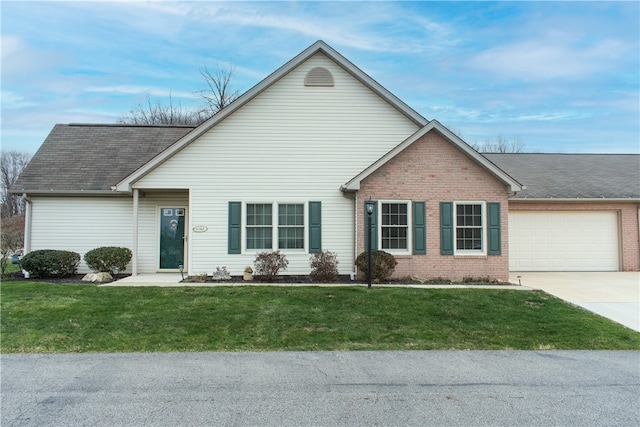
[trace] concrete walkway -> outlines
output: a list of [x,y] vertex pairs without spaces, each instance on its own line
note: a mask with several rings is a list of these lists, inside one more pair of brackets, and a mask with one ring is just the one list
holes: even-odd
[[510,281],[531,288],[540,289],[550,294],[640,332],[640,272],[516,272],[510,274]]

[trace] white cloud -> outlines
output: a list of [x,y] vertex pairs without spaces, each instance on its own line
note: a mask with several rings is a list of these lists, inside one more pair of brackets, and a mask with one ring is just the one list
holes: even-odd
[[32,106],[37,105],[36,103],[28,100],[21,95],[10,91],[3,91],[0,93],[0,97],[3,109],[10,109],[23,108]]
[[154,87],[127,85],[109,85],[107,86],[90,86],[85,89],[86,92],[117,94],[138,95],[147,95],[155,97],[166,97],[170,96],[174,98],[199,99],[201,97],[193,92],[179,91],[171,91],[170,89]]
[[601,40],[584,47],[578,42],[572,42],[568,40],[550,38],[546,39],[525,40],[495,47],[484,51],[474,56],[470,61],[470,65],[476,68],[488,71],[502,77],[523,80],[546,80],[558,78],[583,78],[615,67],[614,63],[629,51],[629,47],[624,43],[618,40]]

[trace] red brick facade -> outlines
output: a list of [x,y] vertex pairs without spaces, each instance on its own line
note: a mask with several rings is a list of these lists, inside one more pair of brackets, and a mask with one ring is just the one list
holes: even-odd
[[[358,197],[357,213],[359,222],[357,247],[359,253],[365,250],[364,239],[365,228],[364,201],[368,199],[387,201],[417,201],[426,202],[426,254],[394,254],[398,262],[394,277],[418,276],[424,278],[444,278],[457,280],[467,277],[488,277],[504,280],[508,280],[508,211],[572,211],[608,210],[617,212],[619,220],[620,266],[621,271],[640,271],[640,204],[636,202],[589,201],[585,202],[518,200],[508,201],[508,189],[506,185],[437,132],[432,130],[416,141],[361,182]],[[456,201],[500,203],[501,211],[501,254],[481,256],[440,255],[440,202],[452,202]]]
[[[370,198],[374,200],[406,200],[426,202],[426,255],[395,255],[398,263],[393,277],[418,276],[424,278],[436,278],[461,279],[465,277],[488,277],[504,280],[508,280],[508,187],[492,174],[435,131],[430,131],[362,181],[358,195],[358,253],[364,251],[364,201]],[[469,201],[498,202],[501,208],[501,254],[481,256],[440,255],[440,202]]]

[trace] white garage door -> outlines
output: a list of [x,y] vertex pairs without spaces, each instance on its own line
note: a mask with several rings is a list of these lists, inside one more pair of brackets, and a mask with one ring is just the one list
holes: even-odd
[[509,223],[509,267],[511,271],[619,271],[618,217],[616,211],[510,211],[508,219]]

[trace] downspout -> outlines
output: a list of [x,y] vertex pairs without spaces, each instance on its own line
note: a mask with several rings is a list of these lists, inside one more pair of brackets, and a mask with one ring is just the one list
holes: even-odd
[[22,196],[25,201],[25,216],[24,237],[23,248],[24,254],[30,253],[31,249],[31,240],[32,218],[32,201],[26,193]]
[[354,242],[352,262],[351,280],[355,280],[356,274],[356,259],[358,255],[358,209],[357,211],[358,203],[358,193],[356,190],[354,193]]
[[139,202],[139,189],[133,189],[133,230],[132,253],[132,276],[137,276],[138,272],[138,255],[137,257],[138,249],[138,224]]
[[[25,221],[24,232],[23,251],[23,255],[29,253],[31,250],[32,211],[32,201],[25,192],[22,197],[25,201]],[[24,277],[29,279],[29,273],[23,270]]]

